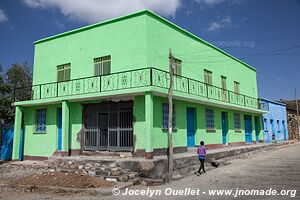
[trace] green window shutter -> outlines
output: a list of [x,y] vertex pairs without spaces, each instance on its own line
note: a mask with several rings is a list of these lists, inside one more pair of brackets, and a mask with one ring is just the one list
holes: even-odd
[[65,69],[64,77],[65,75],[64,80],[66,81],[70,80],[71,76],[71,69],[69,68],[67,69]]
[[212,72],[209,71],[204,69],[204,82],[207,84],[212,85]]
[[174,58],[174,65],[175,63],[174,74],[177,75],[182,75],[182,69],[181,65],[182,61],[176,58]]
[[57,66],[57,80],[58,82],[67,81],[71,79],[71,64],[63,64],[65,65],[61,65]]
[[107,75],[111,73],[111,56],[106,56],[102,57],[94,58],[94,70],[95,76],[103,75]]
[[103,62],[103,70],[102,74],[105,75],[111,74],[110,73],[110,61],[107,61]]
[[58,71],[57,74],[57,81],[60,82],[64,81],[64,71],[62,70],[60,71]]

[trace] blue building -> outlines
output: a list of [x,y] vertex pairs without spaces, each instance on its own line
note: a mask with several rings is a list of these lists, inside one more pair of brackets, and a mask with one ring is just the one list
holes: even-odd
[[272,142],[272,135],[274,134],[277,141],[281,141],[288,140],[287,118],[286,110],[286,106],[285,104],[269,100],[264,98],[260,98],[260,104],[262,109],[270,111],[264,115],[263,113],[264,140],[265,143],[269,143]]

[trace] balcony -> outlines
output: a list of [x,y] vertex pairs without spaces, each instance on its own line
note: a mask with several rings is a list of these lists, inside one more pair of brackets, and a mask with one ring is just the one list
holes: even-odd
[[[153,87],[153,90],[161,88],[164,89],[164,94],[169,87],[170,73],[160,69],[150,67],[146,68],[133,70],[114,73],[107,75],[96,76],[74,79],[69,81],[48,83],[19,88],[15,88],[14,93],[14,98],[15,102],[32,100],[53,99],[63,97],[69,97],[79,95],[117,91],[139,88]],[[231,91],[220,88],[216,86],[210,85],[197,80],[181,76],[175,75],[173,82],[173,90],[182,96],[190,95],[193,98],[201,98],[207,100],[211,99],[219,102],[223,102],[248,108],[259,109],[258,99]]]

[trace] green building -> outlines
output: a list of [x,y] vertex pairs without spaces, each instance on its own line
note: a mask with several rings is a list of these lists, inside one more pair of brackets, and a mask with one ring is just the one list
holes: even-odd
[[99,153],[99,151],[129,151],[138,156],[152,157],[156,155],[166,153],[168,144],[168,101],[167,97],[169,85],[169,49],[172,48],[175,66],[173,111],[173,138],[174,152],[185,152],[187,148],[197,146],[202,139],[208,148],[212,148],[235,144],[254,143],[263,139],[261,128],[261,115],[263,111],[259,109],[257,89],[256,72],[254,68],[150,11],[146,10],[140,12],[77,29],[36,41],[35,46],[33,78],[33,85],[26,88],[16,88],[15,93],[15,114],[13,159],[46,159],[53,155],[81,155]]

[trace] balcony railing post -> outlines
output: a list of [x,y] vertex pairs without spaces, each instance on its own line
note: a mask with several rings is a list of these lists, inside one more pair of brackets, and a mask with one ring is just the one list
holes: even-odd
[[208,86],[205,82],[206,92],[206,97],[209,98],[208,95]]
[[42,94],[41,89],[41,84],[39,89],[40,91],[40,96],[39,94],[40,98],[38,99],[42,99],[41,96],[41,92]]
[[188,84],[187,85],[188,89],[187,87],[187,93],[190,94],[190,89],[189,85],[190,83],[190,79],[187,79]]
[[101,90],[101,86],[102,82],[101,83],[102,76],[100,74],[99,79],[100,79],[99,82],[99,92],[103,91]]
[[56,82],[56,97],[58,97],[58,82]]
[[151,87],[153,82],[152,71],[152,67],[150,67],[150,85]]
[[244,105],[246,108],[246,102],[245,95],[243,95],[244,99]]
[[117,76],[117,88],[116,88],[118,91],[119,87],[119,75],[121,74],[116,74]]

